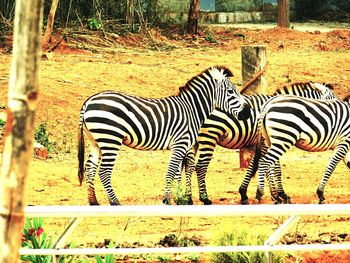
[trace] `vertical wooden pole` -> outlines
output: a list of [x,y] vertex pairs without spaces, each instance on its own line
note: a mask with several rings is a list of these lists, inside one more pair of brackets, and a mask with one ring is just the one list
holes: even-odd
[[0,178],[0,262],[6,263],[19,262],[19,249],[21,244],[21,240],[24,220],[23,207],[24,209],[24,200],[25,180],[27,175],[29,163],[32,157],[32,149],[35,111],[38,95],[38,76],[39,56],[41,45],[41,27],[43,0],[16,0],[13,48],[13,55],[11,67],[7,108],[8,112],[7,121],[5,129],[5,143]]
[[[260,72],[265,68],[267,62],[266,57],[266,46],[262,45],[246,45],[241,47],[242,67],[242,79],[244,84],[251,80]],[[244,92],[245,95],[253,94],[266,93],[267,81],[266,76],[262,75],[250,86]],[[240,168],[247,168],[252,157],[254,153],[252,149],[240,149]]]
[[46,50],[48,49],[48,45],[53,29],[55,15],[59,0],[52,0],[51,7],[48,16],[47,24],[45,32],[43,38],[42,43],[42,47],[45,51]]
[[278,26],[284,28],[289,28],[290,26],[290,17],[289,0],[278,0]]
[[187,33],[190,34],[197,34],[198,30],[198,26],[199,10],[199,0],[191,0],[191,2],[188,15],[187,29]]
[[125,11],[126,22],[129,26],[132,31],[134,30],[134,8],[135,10],[134,0],[126,0],[126,13]]

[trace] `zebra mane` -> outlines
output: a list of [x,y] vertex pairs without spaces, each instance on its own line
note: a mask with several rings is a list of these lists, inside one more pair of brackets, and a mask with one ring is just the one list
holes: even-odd
[[342,100],[348,102],[350,105],[350,94],[349,93],[346,97],[345,95],[345,98]]
[[233,75],[232,71],[226,67],[224,66],[213,66],[203,71],[199,74],[193,77],[183,86],[179,88],[179,92],[183,91],[189,88],[189,87],[191,83],[196,81],[197,78],[203,75],[207,75],[211,76],[216,80],[221,80],[224,78],[232,77]]
[[326,83],[319,83],[311,81],[307,81],[309,82],[297,82],[292,84],[288,86],[283,86],[283,87],[276,90],[273,95],[286,94],[294,94],[294,90],[310,90],[319,91],[323,89],[328,89],[333,90],[333,88],[332,84]]

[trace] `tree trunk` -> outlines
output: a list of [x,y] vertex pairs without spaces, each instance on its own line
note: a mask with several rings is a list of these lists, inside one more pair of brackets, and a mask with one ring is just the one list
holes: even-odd
[[134,23],[134,12],[135,8],[134,7],[135,5],[134,0],[126,0],[126,9],[125,16],[127,25],[128,24],[132,31],[133,31]]
[[24,219],[23,208],[24,210],[24,200],[25,180],[27,175],[29,163],[32,157],[32,149],[35,112],[38,94],[38,73],[40,46],[42,14],[43,0],[16,0],[13,47],[13,55],[11,67],[7,109],[8,113],[5,131],[5,141],[3,157],[0,178],[0,246],[0,262],[8,263],[19,262],[19,250],[21,243]]
[[189,34],[197,34],[198,30],[198,26],[199,8],[199,0],[192,0],[190,6],[188,15],[187,32]]
[[289,0],[278,0],[278,26],[281,27],[285,28],[289,28],[290,24],[290,17],[289,4]]
[[47,25],[46,28],[45,33],[43,37],[42,44],[42,48],[43,50],[47,50],[48,49],[48,45],[53,29],[53,27],[55,15],[59,0],[52,0],[50,11],[48,15]]

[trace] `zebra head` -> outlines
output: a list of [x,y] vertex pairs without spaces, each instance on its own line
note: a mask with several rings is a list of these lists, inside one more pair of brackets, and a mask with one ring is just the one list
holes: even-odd
[[244,96],[240,94],[240,93],[235,86],[228,78],[233,76],[232,72],[226,67],[212,67],[209,71],[217,85],[215,86],[216,91],[215,106],[220,109],[226,112],[235,116],[240,120],[245,120],[249,118],[251,113],[251,109],[249,105]]
[[335,94],[333,93],[332,89],[333,89],[332,85],[328,84],[322,84],[314,82],[310,82],[315,88],[315,89],[321,93],[321,99],[333,99],[337,98]]

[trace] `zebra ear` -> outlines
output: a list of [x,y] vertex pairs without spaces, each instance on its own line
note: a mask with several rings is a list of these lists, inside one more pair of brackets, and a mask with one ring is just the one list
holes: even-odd
[[328,89],[333,90],[334,90],[333,85],[329,83],[324,83],[322,84],[328,88]]
[[319,90],[322,94],[324,94],[328,92],[329,92],[329,90],[328,86],[318,83],[314,83],[310,82],[314,85],[315,88]]
[[222,69],[223,73],[227,78],[232,77],[233,77],[233,74],[231,70],[226,67],[223,66],[222,68],[221,66],[221,71]]

